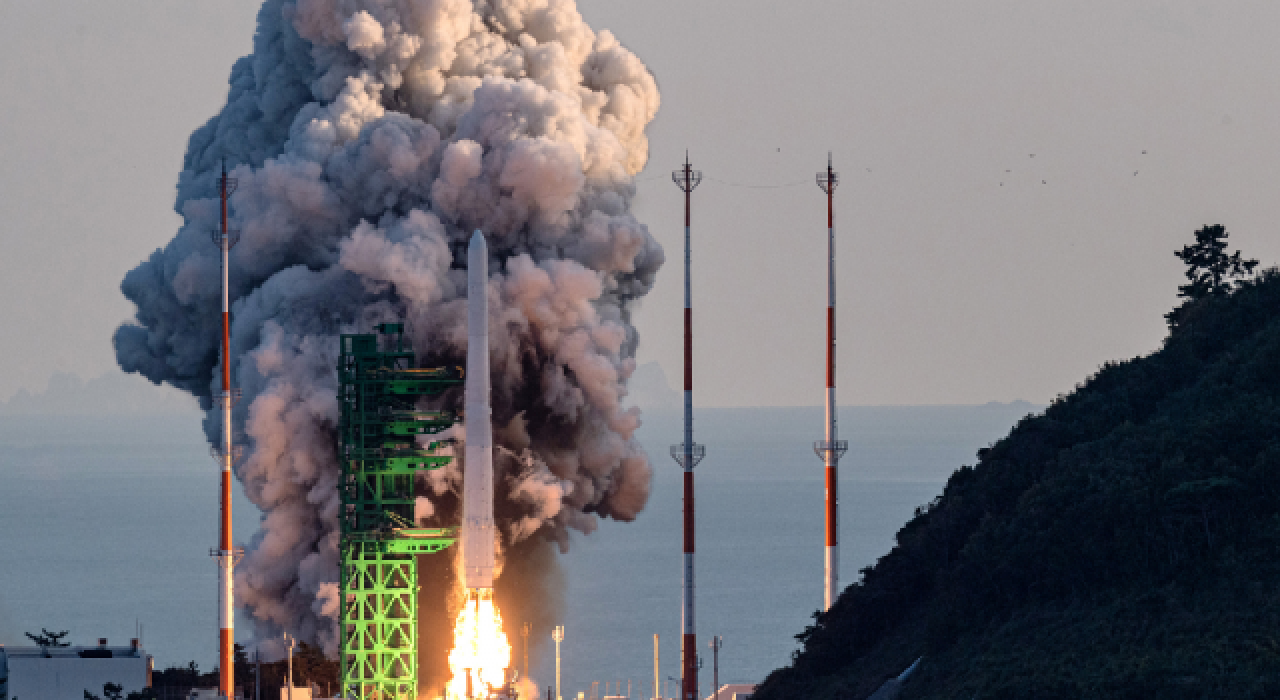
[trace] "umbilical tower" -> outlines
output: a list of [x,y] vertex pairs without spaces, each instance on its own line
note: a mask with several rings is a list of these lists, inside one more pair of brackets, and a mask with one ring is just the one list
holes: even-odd
[[464,382],[461,368],[416,368],[414,354],[403,347],[403,324],[380,324],[375,334],[342,335],[339,366],[341,417],[338,449],[341,466],[341,635],[342,697],[364,700],[415,700],[418,690],[417,600],[418,584],[416,555],[441,551],[457,542],[457,528],[418,528],[414,518],[414,481],[417,473],[446,466],[454,458],[441,452],[452,442],[433,438],[459,420],[449,411],[421,409],[422,399],[436,397]]

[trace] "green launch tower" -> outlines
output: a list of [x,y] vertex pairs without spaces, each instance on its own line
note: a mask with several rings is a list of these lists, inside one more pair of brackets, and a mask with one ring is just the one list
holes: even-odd
[[458,417],[450,412],[419,410],[419,398],[436,396],[463,383],[461,368],[416,368],[414,354],[402,347],[403,324],[382,324],[376,328],[383,337],[380,349],[378,334],[341,335],[339,367],[341,418],[338,449],[341,466],[341,635],[342,697],[363,700],[415,700],[417,696],[417,554],[441,551],[457,541],[457,528],[418,528],[414,519],[414,476],[420,471],[442,468],[453,458],[438,453],[447,442],[430,439],[457,422]]

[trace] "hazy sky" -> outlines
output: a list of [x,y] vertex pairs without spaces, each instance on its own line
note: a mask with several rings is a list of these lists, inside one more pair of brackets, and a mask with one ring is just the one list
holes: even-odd
[[[819,2],[580,0],[580,9],[596,29],[609,28],[651,67],[663,91],[663,107],[651,129],[651,161],[640,178],[637,213],[668,251],[668,265],[638,314],[641,362],[659,361],[673,380],[680,375],[682,201],[669,176],[688,150],[706,179],[694,195],[695,400],[702,405],[818,404],[823,384],[825,205],[813,179],[832,149],[843,181],[837,192],[841,403],[968,403],[1024,398],[1041,403],[1070,388],[1103,362],[1158,348],[1182,269],[1172,254],[1204,223],[1226,224],[1233,244],[1270,266],[1280,260],[1280,159],[1279,3],[1259,2]],[[171,201],[188,134],[222,106],[231,63],[250,50],[257,1],[4,0],[0,36],[0,211],[2,234],[0,399],[21,388],[39,389],[56,370],[92,377],[114,370],[110,333],[133,312],[117,290],[124,273],[171,238],[178,225]]]

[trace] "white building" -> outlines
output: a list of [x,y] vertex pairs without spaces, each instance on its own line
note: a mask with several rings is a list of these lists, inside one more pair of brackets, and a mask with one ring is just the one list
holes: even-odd
[[754,684],[724,684],[715,694],[708,696],[707,700],[748,700],[755,691],[757,686]]
[[141,648],[136,639],[128,647],[108,647],[106,639],[100,639],[97,647],[72,646],[64,647],[6,647],[0,644],[0,700],[83,700],[85,690],[102,697],[104,683],[120,684],[124,695],[150,686],[152,659]]

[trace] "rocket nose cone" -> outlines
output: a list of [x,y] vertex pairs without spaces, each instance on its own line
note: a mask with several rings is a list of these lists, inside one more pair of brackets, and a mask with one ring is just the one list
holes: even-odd
[[486,240],[482,232],[478,228],[471,237],[467,254],[468,262],[468,285],[483,285],[487,277],[487,269],[488,257]]

